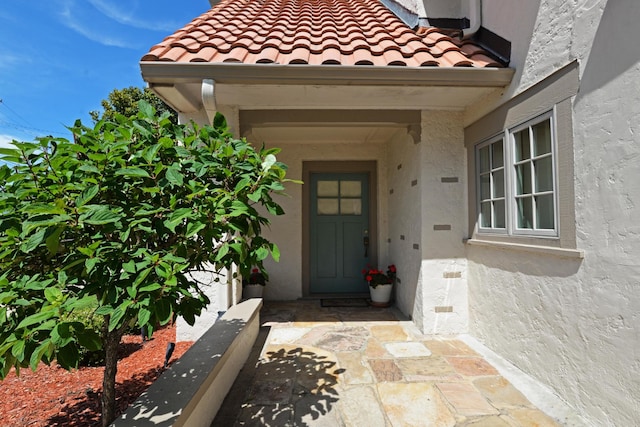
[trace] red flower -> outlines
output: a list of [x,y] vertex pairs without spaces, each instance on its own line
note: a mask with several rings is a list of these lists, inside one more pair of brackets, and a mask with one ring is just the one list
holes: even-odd
[[367,275],[366,277],[366,281],[370,282],[372,280],[372,276],[371,275]]
[[390,272],[395,273],[396,273],[396,266],[392,264],[392,266],[391,264],[388,268]]
[[254,273],[258,273],[259,271],[259,269],[257,268],[255,268],[251,271]]

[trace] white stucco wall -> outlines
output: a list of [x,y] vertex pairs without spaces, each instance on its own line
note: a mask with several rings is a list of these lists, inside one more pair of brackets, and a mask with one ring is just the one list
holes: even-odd
[[421,245],[422,255],[420,288],[418,293],[421,297],[424,313],[423,323],[419,325],[424,333],[446,334],[463,333],[468,332],[468,298],[465,248],[463,241],[467,236],[467,207],[466,153],[463,130],[461,126],[462,113],[449,111],[422,111],[421,169],[422,193],[421,223],[423,228]]
[[577,248],[585,252],[584,260],[476,246],[467,247],[469,267],[470,332],[495,351],[551,387],[594,425],[615,426],[640,425],[640,382],[640,293],[637,289],[640,282],[640,137],[640,106],[637,101],[640,97],[640,46],[634,26],[640,19],[640,8],[635,0],[601,1],[595,0],[520,2],[484,0],[484,26],[513,42],[513,65],[517,70],[513,85],[504,94],[502,100],[467,111],[467,121],[473,121],[502,101],[519,93],[573,60],[578,60],[581,80],[577,96],[572,99],[576,209],[575,214]]

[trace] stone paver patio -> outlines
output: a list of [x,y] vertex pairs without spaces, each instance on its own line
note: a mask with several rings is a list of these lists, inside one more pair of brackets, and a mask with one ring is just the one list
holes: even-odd
[[393,309],[347,307],[323,308],[318,300],[289,302],[266,302],[261,313],[261,332],[253,351],[221,408],[212,426],[362,426],[366,427],[411,426],[472,426],[476,427],[553,426],[560,425],[537,408],[478,353],[458,339],[421,335],[411,322],[404,319]]

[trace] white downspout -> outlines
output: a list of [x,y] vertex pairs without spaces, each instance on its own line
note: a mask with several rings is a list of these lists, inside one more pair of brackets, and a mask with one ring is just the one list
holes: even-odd
[[464,39],[471,38],[479,29],[482,23],[482,0],[469,0],[470,28],[464,32]]
[[201,93],[202,103],[206,113],[208,119],[208,123],[211,124],[218,110],[215,97],[215,81],[212,79],[203,79],[201,89]]

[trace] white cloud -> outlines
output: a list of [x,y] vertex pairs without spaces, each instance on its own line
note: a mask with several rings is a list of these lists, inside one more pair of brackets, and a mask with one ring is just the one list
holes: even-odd
[[17,140],[20,141],[21,139],[17,137],[6,134],[0,134],[0,148],[15,148],[10,144],[13,140]]
[[138,5],[138,1],[131,1],[126,3],[128,11],[122,9],[120,4],[115,4],[107,0],[89,0],[89,3],[101,13],[111,19],[121,24],[141,29],[160,31],[173,31],[182,26],[178,23],[174,22],[152,22],[141,19],[134,16],[134,12]]
[[103,45],[115,47],[128,48],[135,48],[129,43],[123,39],[99,32],[89,26],[85,25],[83,21],[79,19],[72,13],[72,9],[78,8],[73,0],[67,0],[62,3],[62,7],[60,11],[60,15],[62,19],[62,23],[69,28],[90,40],[94,41]]

